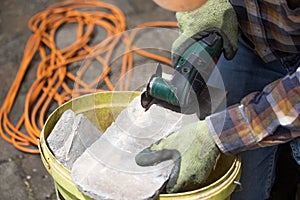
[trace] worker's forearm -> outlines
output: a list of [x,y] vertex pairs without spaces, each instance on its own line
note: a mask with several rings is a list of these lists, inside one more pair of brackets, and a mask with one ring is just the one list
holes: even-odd
[[204,4],[205,4],[207,0],[152,0],[161,7],[165,9],[177,12],[187,11],[191,11],[200,7]]
[[216,143],[224,153],[233,154],[246,150],[262,146],[273,145],[280,143],[289,141],[296,137],[300,137],[300,119],[299,115],[300,111],[300,67],[296,72],[265,87],[262,93],[252,93],[248,95],[242,100],[240,105],[235,105],[228,108],[224,111],[207,117],[207,121]]

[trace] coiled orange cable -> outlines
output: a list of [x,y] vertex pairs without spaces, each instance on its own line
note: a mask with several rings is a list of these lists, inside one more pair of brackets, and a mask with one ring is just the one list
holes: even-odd
[[[50,107],[54,104],[58,106],[76,96],[86,93],[95,92],[95,85],[100,81],[104,81],[106,87],[101,90],[115,90],[109,76],[110,68],[109,62],[118,43],[122,42],[126,46],[121,69],[120,77],[133,68],[133,53],[171,65],[171,61],[164,57],[146,51],[142,49],[135,48],[133,43],[135,36],[140,29],[146,27],[177,27],[177,22],[150,22],[139,26],[130,33],[125,32],[126,28],[125,16],[120,9],[112,5],[98,1],[89,0],[85,1],[76,0],[58,3],[33,16],[29,22],[29,27],[33,34],[29,39],[25,48],[23,58],[15,79],[5,99],[0,111],[0,133],[3,139],[12,144],[19,150],[30,153],[39,153],[37,146],[37,141],[47,116],[50,111]],[[18,92],[22,86],[27,71],[35,55],[39,55],[40,60],[36,73],[36,78],[29,89],[24,104],[24,111],[15,126],[10,119],[12,109],[18,98]],[[56,46],[55,39],[56,34],[59,28],[66,23],[76,23],[78,24],[76,41],[71,45],[61,49]],[[81,78],[85,70],[88,68],[92,61],[85,58],[91,57],[97,60],[103,67],[102,73],[90,83],[84,82]],[[106,38],[96,45],[92,46],[89,44],[93,36],[93,31],[96,25],[105,29],[107,32]],[[81,73],[75,74],[68,67],[73,63],[86,60],[82,67]],[[126,90],[128,87],[128,78],[126,83],[120,81],[119,90]],[[71,81],[75,88],[69,87]],[[21,131],[23,126],[26,131]]]

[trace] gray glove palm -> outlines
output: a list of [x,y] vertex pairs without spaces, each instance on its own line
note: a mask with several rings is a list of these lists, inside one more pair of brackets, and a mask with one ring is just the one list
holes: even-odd
[[180,34],[179,38],[174,42],[172,47],[173,57],[173,63],[175,64],[177,55],[182,55],[185,50],[196,40],[198,40],[212,32],[216,32],[222,37],[223,41],[223,48],[224,56],[228,59],[232,59],[234,56],[237,49],[237,44],[238,24],[236,15],[234,10],[230,3],[226,0],[208,0],[204,5],[197,9],[192,11],[182,12],[177,12],[176,17],[179,24]]
[[172,171],[166,187],[167,193],[172,193],[184,190],[194,189],[206,180],[216,163],[217,158],[220,153],[211,136],[209,130],[205,121],[199,121],[199,122],[188,125],[178,131],[171,134],[167,137],[158,141],[158,142],[145,149],[136,156],[136,163],[142,166],[152,166],[161,162],[172,159],[175,165]]

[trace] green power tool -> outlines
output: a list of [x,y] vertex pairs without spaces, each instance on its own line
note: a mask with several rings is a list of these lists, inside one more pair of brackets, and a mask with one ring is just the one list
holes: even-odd
[[152,104],[157,104],[175,111],[187,114],[197,113],[199,118],[202,119],[211,113],[211,101],[208,86],[206,84],[222,52],[222,37],[217,33],[213,32],[207,36],[195,42],[187,48],[185,50],[183,54],[179,57],[177,62],[172,64],[175,66],[175,71],[169,80],[163,78],[161,65],[159,63],[156,72],[150,79],[147,86],[146,91],[143,92],[141,98],[141,104],[147,111]]

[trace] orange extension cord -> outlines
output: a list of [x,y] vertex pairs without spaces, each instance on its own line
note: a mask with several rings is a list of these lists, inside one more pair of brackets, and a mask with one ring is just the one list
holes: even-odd
[[[126,53],[122,56],[123,62],[120,70],[121,72],[120,77],[133,68],[133,53],[171,65],[171,61],[164,57],[134,47],[133,43],[135,36],[140,29],[134,29],[130,34],[126,32],[126,28],[125,17],[121,10],[112,5],[98,1],[81,1],[77,0],[58,3],[33,16],[29,22],[29,27],[33,33],[29,39],[25,48],[22,61],[15,79],[2,106],[0,113],[0,133],[3,139],[12,144],[19,150],[30,153],[39,153],[37,146],[37,139],[39,138],[41,129],[43,126],[50,108],[54,101],[58,106],[74,97],[84,93],[95,92],[95,85],[103,80],[108,90],[115,90],[109,76],[110,68],[109,64],[110,59],[118,43],[123,43],[126,47]],[[28,91],[24,104],[24,110],[15,126],[10,120],[11,113],[14,104],[17,100],[18,92],[21,87],[26,74],[35,55],[39,55],[40,60],[36,73],[36,78]],[[95,58],[103,67],[103,72],[95,80],[90,83],[86,83],[79,79],[83,74],[75,74],[70,72],[68,68],[72,63],[85,60],[87,56]],[[59,28],[66,23],[78,23],[77,36],[77,40],[72,44],[62,49],[58,49],[55,42],[55,36]],[[104,28],[107,32],[107,37],[98,44],[94,46],[89,45],[95,25]],[[177,22],[150,22],[139,26],[136,28],[151,27],[177,27]],[[68,86],[67,82],[72,81],[78,85],[73,88]],[[126,90],[128,84],[120,83],[120,90]],[[83,68],[88,68],[91,62],[85,62]],[[115,37],[111,37],[117,34],[119,34]]]

